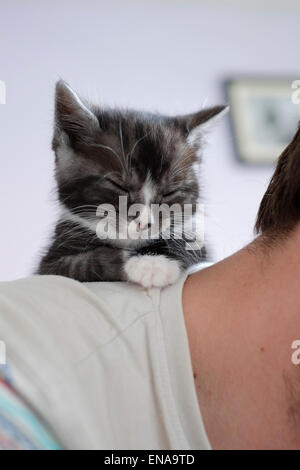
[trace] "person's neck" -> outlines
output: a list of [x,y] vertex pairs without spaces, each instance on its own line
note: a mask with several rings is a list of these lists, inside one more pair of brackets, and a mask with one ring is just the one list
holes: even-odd
[[[270,403],[270,410],[263,410],[268,419],[276,420],[267,440],[264,432],[264,419],[254,436],[249,436],[249,443],[245,442],[246,430],[253,416],[259,409],[259,399],[271,384],[265,381],[273,368],[278,366],[270,380],[275,389],[280,389],[277,397],[284,401],[282,381],[282,373],[290,368],[291,344],[300,333],[295,330],[295,324],[300,325],[300,314],[300,225],[284,239],[269,245],[265,237],[260,237],[245,248],[222,261],[189,277],[183,292],[183,303],[192,356],[199,402],[207,410],[207,419],[215,423],[210,438],[217,447],[227,447],[227,440],[230,417],[234,416],[240,433],[236,437],[236,447],[272,446],[276,438],[276,427],[282,418],[279,410]],[[274,356],[274,346],[278,350]],[[284,445],[281,440],[277,445]],[[242,388],[244,382],[246,389]]]

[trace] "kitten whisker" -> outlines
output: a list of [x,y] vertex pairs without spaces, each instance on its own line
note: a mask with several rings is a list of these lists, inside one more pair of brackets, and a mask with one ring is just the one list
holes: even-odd
[[122,151],[125,165],[126,165],[126,159],[125,154],[123,141],[123,137],[122,124],[121,120],[119,120],[119,131],[121,146]]
[[146,137],[148,136],[148,133],[147,133],[136,141],[131,150],[129,153],[128,155],[127,153],[127,159],[129,155],[130,158],[129,159],[129,171],[131,171],[131,166],[132,156],[135,150],[135,149],[140,142]]

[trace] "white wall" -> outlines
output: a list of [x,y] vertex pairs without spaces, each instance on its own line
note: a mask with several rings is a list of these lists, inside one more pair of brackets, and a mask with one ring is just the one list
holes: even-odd
[[[55,80],[60,76],[67,80],[74,88],[91,98],[95,97],[110,105],[127,105],[169,113],[190,112],[202,106],[204,100],[209,104],[223,101],[221,82],[224,77],[245,74],[290,74],[298,78],[300,32],[299,23],[300,10],[292,2],[284,1],[282,6],[271,1],[259,6],[246,2],[146,0],[74,1],[2,0],[0,8],[0,79],[7,83],[7,103],[0,106],[0,206],[1,213],[0,240],[0,279],[5,280],[27,275],[36,261],[38,252],[45,243],[56,215],[56,209],[53,200],[53,157],[50,147],[53,113],[53,92]],[[206,232],[215,251],[216,259],[222,258],[250,240],[257,207],[271,174],[272,168],[257,169],[244,167],[235,160],[228,121],[217,127],[210,137],[205,159],[203,182],[205,190],[207,218]]]

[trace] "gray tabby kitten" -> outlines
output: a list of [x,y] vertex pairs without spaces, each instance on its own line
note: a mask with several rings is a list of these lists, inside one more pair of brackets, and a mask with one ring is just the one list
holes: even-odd
[[[56,86],[55,115],[55,125],[53,147],[56,157],[56,168],[55,173],[58,191],[58,197],[62,210],[61,216],[57,223],[52,243],[39,263],[38,274],[52,274],[66,276],[83,282],[94,281],[131,281],[146,287],[157,286],[161,287],[175,282],[182,271],[206,258],[204,248],[187,251],[185,240],[176,238],[175,234],[182,222],[182,215],[161,218],[154,237],[150,237],[153,221],[152,204],[177,204],[180,209],[186,204],[191,204],[194,212],[199,195],[199,185],[197,174],[202,128],[210,120],[225,110],[226,106],[218,106],[189,115],[172,117],[129,110],[111,110],[89,104],[81,99],[65,82],[59,81]],[[140,211],[116,219],[115,215],[120,213],[120,195],[129,205],[139,204]],[[106,222],[106,237],[99,236],[97,225],[104,217]],[[126,234],[134,228],[135,237],[117,237],[125,227]],[[172,238],[164,237],[166,223]],[[108,210],[100,213],[98,207],[103,203]]]

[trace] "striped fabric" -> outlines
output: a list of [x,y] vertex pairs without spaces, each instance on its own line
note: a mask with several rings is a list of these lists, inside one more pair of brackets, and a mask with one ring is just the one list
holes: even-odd
[[20,398],[8,382],[7,379],[4,379],[3,368],[0,372],[0,450],[57,450],[61,448],[55,440],[33,413]]

